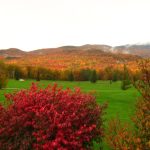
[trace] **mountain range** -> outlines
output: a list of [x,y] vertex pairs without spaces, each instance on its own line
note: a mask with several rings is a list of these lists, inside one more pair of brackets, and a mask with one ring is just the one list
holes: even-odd
[[14,64],[22,66],[43,67],[48,68],[54,70],[60,70],[75,69],[75,70],[84,68],[97,69],[97,70],[105,68],[108,66],[121,66],[125,63],[131,65],[129,66],[134,66],[131,68],[135,68],[135,62],[143,57],[149,57],[150,55],[150,50],[148,46],[142,47],[135,45],[130,46],[128,45],[116,47],[112,47],[108,45],[96,45],[85,44],[87,45],[77,46],[64,46],[56,48],[47,48],[30,51],[28,52],[17,49],[16,48],[12,48],[4,50],[0,50],[0,58],[4,59],[7,64]]
[[138,44],[132,45],[123,45],[114,47],[107,45],[102,45],[94,44],[96,45],[85,44],[87,45],[77,46],[64,46],[56,48],[46,48],[30,51],[29,52],[23,51],[19,49],[15,48],[5,49],[1,49],[0,52],[0,56],[2,56],[9,59],[18,58],[30,55],[45,55],[53,53],[66,53],[74,51],[87,51],[85,52],[92,51],[96,51],[109,53],[116,54],[129,54],[139,56],[145,58],[150,57],[150,44],[136,45]]

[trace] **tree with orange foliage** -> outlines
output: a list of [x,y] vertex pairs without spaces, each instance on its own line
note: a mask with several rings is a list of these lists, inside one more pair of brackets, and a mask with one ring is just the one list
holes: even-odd
[[146,59],[146,60],[141,61],[137,64],[139,64],[139,68],[141,71],[141,75],[140,80],[139,80],[134,84],[136,88],[140,92],[141,96],[138,101],[136,105],[136,114],[133,120],[136,126],[137,136],[140,140],[140,145],[141,149],[146,150],[150,149],[150,59]]
[[7,76],[8,78],[7,74],[6,67],[4,63],[0,61],[0,89],[5,87],[7,84]]
[[138,100],[137,104],[136,105],[136,110],[133,120],[135,126],[134,130],[126,124],[121,124],[119,120],[115,119],[110,121],[109,124],[106,135],[106,141],[111,148],[117,150],[149,150],[150,148],[150,59],[145,59],[147,60],[143,60],[138,63],[141,74],[140,78],[138,81],[134,81],[133,79],[133,83],[136,89],[140,92],[141,96]]

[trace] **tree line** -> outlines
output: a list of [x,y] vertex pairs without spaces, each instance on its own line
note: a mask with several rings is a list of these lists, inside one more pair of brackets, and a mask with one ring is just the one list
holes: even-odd
[[[27,79],[46,80],[55,80],[74,81],[86,81],[93,80],[94,82],[94,78],[96,80],[110,80],[110,83],[114,81],[122,80],[124,77],[124,73],[127,74],[127,67],[125,66],[123,67],[126,67],[126,70],[125,68],[121,69],[114,68],[109,66],[102,70],[88,69],[68,70],[52,70],[42,67],[37,67],[27,66],[23,67],[16,65],[7,65],[7,69],[8,75],[9,78],[18,80],[21,78]],[[138,73],[134,74],[135,77],[135,79],[138,78]]]
[[[69,70],[52,70],[42,67],[22,66],[11,64],[7,64],[7,65],[2,62],[0,62],[0,80],[2,80],[0,84],[0,88],[5,87],[8,78],[11,79],[19,80],[20,79],[34,79],[38,81],[43,80],[54,80],[73,81],[90,81],[93,83],[94,83],[98,80],[109,80],[110,84],[112,84],[112,82],[117,82],[115,81],[121,80],[122,82],[122,89],[125,89],[129,87],[127,86],[125,86],[130,84],[129,79],[129,71],[126,66],[125,64],[123,69],[121,69],[115,68],[111,66],[109,66],[102,70],[97,70],[91,69],[85,68],[87,69]],[[137,80],[139,77],[139,72],[133,74],[135,80]]]

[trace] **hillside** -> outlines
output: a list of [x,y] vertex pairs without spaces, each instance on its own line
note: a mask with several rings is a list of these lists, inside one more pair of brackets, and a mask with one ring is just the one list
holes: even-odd
[[113,52],[118,53],[124,53],[129,54],[136,55],[146,58],[150,57],[150,44],[146,44],[142,45],[128,45],[118,46],[113,48]]
[[[132,62],[133,62],[140,58],[140,57],[128,54],[114,53],[109,52],[108,49],[111,47],[104,45],[100,46],[96,45],[91,46],[89,45],[83,45],[85,46],[76,47],[68,46],[56,48],[46,49],[41,49],[29,52],[27,52],[21,53],[21,57],[18,59],[8,59],[5,61],[9,64],[18,64],[22,66],[38,66],[45,67],[51,69],[58,70],[75,69],[88,68],[95,69],[99,70],[111,65],[114,66],[119,66],[125,63]],[[105,47],[105,51],[103,50]]]
[[76,51],[89,51],[96,50],[114,54],[127,54],[136,55],[142,57],[150,57],[150,44],[132,45],[123,45],[114,47],[107,45],[103,45],[93,44],[95,45],[85,44],[87,45],[77,46],[71,46],[73,45],[64,46],[56,48],[47,48],[39,49],[27,52],[16,48],[13,48],[0,50],[0,56],[2,56],[6,58],[9,57],[23,57],[29,55],[45,55],[53,53],[67,52]]
[[145,58],[150,57],[150,45],[124,45],[120,46],[112,47],[108,45],[96,45],[85,44],[87,45],[77,46],[73,46],[69,45],[56,48],[49,48],[39,49],[27,52],[19,49],[13,48],[8,49],[4,50],[0,50],[0,59],[4,58],[7,64],[16,64],[22,66],[35,66],[33,67],[39,66],[47,68],[54,70],[78,69],[85,68],[95,69],[99,70],[104,68],[108,66],[112,66],[119,67],[123,65],[125,63],[130,65],[130,68],[135,69],[136,60],[140,59],[141,58]]
[[26,55],[27,53],[19,49],[15,48],[12,48],[8,49],[1,49],[0,52],[0,56],[3,57],[7,59],[13,59],[20,58]]
[[114,53],[118,54],[122,53],[120,54],[128,54],[135,55],[146,58],[149,57],[150,57],[150,44],[136,45],[137,44],[133,45],[125,45],[113,47],[108,45],[102,45],[94,44],[96,45],[85,44],[87,45],[77,46],[64,46],[57,48],[51,48],[35,50],[28,53],[33,54],[35,54],[42,55],[54,52],[67,51],[81,50],[84,51],[94,50],[98,50],[106,52]]

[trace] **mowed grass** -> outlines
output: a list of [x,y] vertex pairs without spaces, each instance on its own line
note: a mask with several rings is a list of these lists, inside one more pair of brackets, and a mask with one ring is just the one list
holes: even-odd
[[[126,122],[127,122],[132,125],[131,118],[134,114],[135,106],[136,101],[139,95],[138,91],[134,88],[133,87],[125,91],[121,90],[121,83],[120,81],[111,83],[110,85],[109,81],[99,81],[95,83],[91,83],[87,81],[79,82],[59,81],[44,81],[46,80],[38,82],[38,84],[42,87],[46,87],[47,85],[56,83],[64,88],[69,88],[73,89],[76,87],[80,87],[83,92],[89,92],[93,91],[94,92],[96,97],[96,101],[100,104],[102,104],[106,102],[108,103],[108,108],[106,109],[106,113],[104,117],[106,121],[105,120],[106,127],[107,125],[108,120],[109,120],[114,117],[119,117],[121,121]],[[4,104],[5,104],[5,99],[4,94],[7,93],[13,92],[15,90],[26,89],[30,87],[33,82],[37,82],[33,80],[27,80],[23,82],[18,81],[14,80],[9,80],[7,87],[9,89],[1,90],[0,91],[0,102]],[[104,143],[104,148],[105,150],[109,149]],[[97,145],[96,144],[94,150],[98,149],[99,146]],[[15,88],[17,89],[12,89]]]
[[[124,91],[120,89],[121,83],[122,82],[115,82],[111,84],[110,85],[109,81],[99,81],[96,83],[91,83],[87,81],[79,82],[59,81],[44,81],[46,80],[38,82],[38,84],[42,87],[46,87],[47,85],[56,83],[64,88],[69,88],[73,89],[76,87],[80,87],[82,91],[87,92],[95,91],[94,92],[96,97],[96,101],[100,104],[102,104],[106,102],[108,103],[108,107],[106,111],[107,113],[105,118],[107,120],[113,117],[116,117],[116,114],[121,120],[126,121],[130,121],[130,117],[133,115],[135,108],[135,103],[139,94],[136,89],[132,87],[132,88],[129,89]],[[0,102],[4,103],[5,99],[4,94],[7,93],[15,91],[13,90],[25,89],[29,88],[33,82],[37,82],[33,80],[27,80],[23,82],[18,81],[14,80],[9,80],[7,87],[9,89],[1,90],[0,91]],[[12,89],[15,88],[17,89]]]

